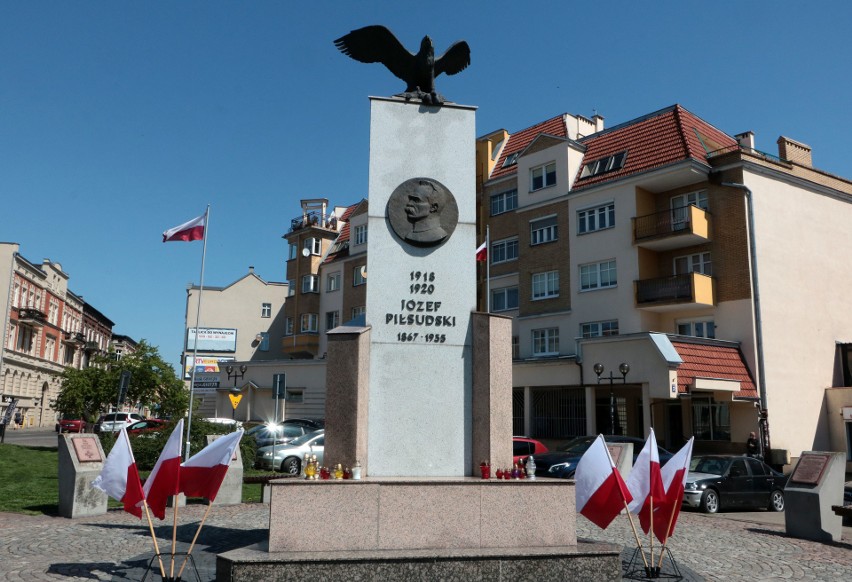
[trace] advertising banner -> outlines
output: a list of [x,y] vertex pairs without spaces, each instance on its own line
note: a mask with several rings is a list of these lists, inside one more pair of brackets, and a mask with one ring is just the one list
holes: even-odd
[[[236,348],[237,330],[230,328],[208,328],[198,327],[198,350],[208,352],[235,352]],[[195,328],[187,328],[186,352],[195,351],[196,337]]]
[[[235,361],[235,357],[199,356],[195,358],[196,378],[196,387],[200,381],[211,382],[218,381],[218,376],[208,377],[203,381],[199,375],[206,374],[218,374],[220,371],[220,363]],[[185,379],[190,380],[192,376],[192,362],[193,360],[191,356],[187,356],[187,362],[185,366]]]

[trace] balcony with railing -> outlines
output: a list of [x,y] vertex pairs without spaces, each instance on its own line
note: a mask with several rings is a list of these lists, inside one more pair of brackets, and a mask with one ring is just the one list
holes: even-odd
[[710,235],[710,216],[707,211],[696,206],[691,205],[633,218],[633,241],[635,245],[655,251],[664,251],[691,246],[708,242]]
[[337,232],[337,217],[333,214],[326,214],[320,211],[309,211],[303,213],[295,218],[291,219],[291,223],[289,233],[308,228],[317,228]]
[[70,344],[82,345],[85,341],[85,337],[82,333],[78,332],[65,332],[63,337],[63,341]]
[[98,343],[94,341],[87,341],[84,346],[84,350],[88,352],[94,352],[99,350],[100,349]]
[[708,308],[714,306],[714,299],[713,280],[710,276],[695,272],[659,278],[638,280],[634,282],[636,306],[640,309],[659,312],[687,309]]
[[42,327],[46,322],[46,315],[41,311],[37,309],[29,307],[23,308],[19,308],[18,319],[20,323],[28,324],[35,327]]

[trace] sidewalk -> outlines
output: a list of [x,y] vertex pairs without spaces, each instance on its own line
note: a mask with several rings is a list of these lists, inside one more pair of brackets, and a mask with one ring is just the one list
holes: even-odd
[[[686,580],[752,581],[782,579],[832,582],[852,579],[852,528],[844,528],[842,543],[825,544],[789,538],[784,533],[783,514],[761,513],[729,513],[712,516],[684,510],[669,547]],[[0,513],[0,579],[10,582],[73,580],[141,580],[154,552],[147,524],[118,509],[102,516],[73,520],[57,517]],[[215,554],[265,541],[268,534],[269,507],[258,503],[212,508],[193,553],[201,580],[205,582],[215,580]],[[607,530],[601,531],[582,517],[578,517],[578,537],[625,545],[624,557],[629,558],[636,544],[627,518],[620,515]],[[207,506],[190,505],[179,509],[177,551],[186,551]],[[161,552],[169,552],[171,545],[172,529],[170,513],[166,522],[154,521]],[[156,564],[148,580],[160,580]],[[300,522],[294,515],[294,527],[309,527],[309,523]],[[182,580],[195,580],[191,571],[184,571]],[[659,556],[659,545],[655,542],[655,554]],[[175,567],[175,576],[180,566],[179,560]]]

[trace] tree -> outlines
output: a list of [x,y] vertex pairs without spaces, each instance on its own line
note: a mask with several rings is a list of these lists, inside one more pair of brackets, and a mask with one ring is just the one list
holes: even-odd
[[165,362],[160,355],[157,348],[141,340],[135,352],[116,361],[114,352],[94,356],[90,361],[90,366],[81,370],[66,368],[61,377],[62,387],[54,407],[62,413],[79,416],[93,422],[100,413],[117,404],[121,372],[128,371],[131,375],[124,402],[133,405],[147,406],[158,411],[159,415],[183,416],[188,406],[188,394],[182,382],[176,375],[173,367]]

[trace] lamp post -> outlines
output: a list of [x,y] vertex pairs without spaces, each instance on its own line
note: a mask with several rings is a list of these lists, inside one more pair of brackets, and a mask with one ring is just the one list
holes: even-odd
[[[614,377],[612,371],[610,371],[608,379],[610,384],[610,434],[615,434],[615,423],[616,409],[614,391],[614,382],[619,381],[626,384],[626,376],[630,370],[630,366],[626,363],[621,363],[619,366],[619,371],[622,375],[622,378]],[[601,376],[605,369],[602,363],[595,363],[593,368],[598,380],[599,385],[601,381]]]
[[[243,378],[247,370],[247,366],[242,364],[239,368],[239,371],[236,371],[234,367],[228,364],[225,369],[229,380],[232,379],[234,380],[234,385],[231,391],[233,395],[239,393],[239,389],[237,387],[237,380]],[[236,406],[232,406],[232,419],[235,420],[235,416]]]

